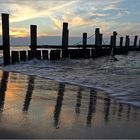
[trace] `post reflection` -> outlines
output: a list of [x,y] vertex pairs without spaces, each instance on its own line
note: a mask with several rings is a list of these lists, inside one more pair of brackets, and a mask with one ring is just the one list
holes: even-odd
[[105,122],[108,122],[109,120],[110,107],[111,103],[111,99],[109,98],[104,98],[104,118]]
[[35,78],[32,76],[30,76],[29,79],[27,90],[24,103],[23,107],[23,111],[27,112],[29,108],[30,103],[31,101],[34,88],[34,82]]
[[132,106],[128,105],[127,114],[127,119],[129,122],[130,117],[131,107]]
[[65,87],[65,85],[61,83],[60,82],[59,87],[56,103],[54,113],[54,125],[58,130],[59,126],[59,118],[61,111],[63,100],[64,93]]
[[95,90],[91,90],[90,93],[90,98],[88,112],[87,121],[87,125],[90,126],[91,126],[91,123],[93,115],[94,114],[96,113],[96,106],[97,94]]
[[118,116],[121,120],[123,110],[123,106],[121,102],[119,105]]
[[76,114],[80,114],[80,110],[82,97],[82,88],[80,86],[77,94],[77,96],[76,107],[75,108]]
[[8,72],[3,71],[2,80],[1,79],[0,90],[0,111],[2,111],[4,107],[5,97],[6,92],[7,90],[7,86],[9,74]]

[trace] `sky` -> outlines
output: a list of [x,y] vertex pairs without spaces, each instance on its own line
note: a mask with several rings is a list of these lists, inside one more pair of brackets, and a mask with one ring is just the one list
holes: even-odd
[[[113,31],[117,31],[120,35],[125,36],[126,34],[134,36],[135,34],[140,35],[140,17],[139,19],[140,13],[140,0],[0,0],[0,13],[6,13],[10,14],[10,34],[12,39],[20,39],[18,43],[22,40],[26,40],[29,42],[28,38],[30,33],[29,27],[32,24],[38,25],[38,38],[51,37],[49,38],[56,37],[60,37],[62,33],[62,22],[69,22],[70,37],[81,37],[83,32],[87,32],[89,36],[94,34],[95,28],[99,27],[104,36],[110,36]],[[1,39],[1,21],[0,19],[0,37]],[[0,43],[2,42],[0,39]]]

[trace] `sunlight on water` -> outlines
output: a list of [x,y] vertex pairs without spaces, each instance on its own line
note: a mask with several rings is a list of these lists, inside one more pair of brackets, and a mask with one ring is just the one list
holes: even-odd
[[[131,106],[120,103],[110,98],[101,92],[88,88],[81,87],[57,82],[53,81],[26,75],[13,73],[4,72],[0,71],[0,76],[1,80],[0,87],[0,124],[1,122],[0,131],[0,138],[8,137],[19,138],[19,137],[26,138],[114,138],[118,137],[125,138],[137,138],[140,136],[138,131],[140,126],[139,120],[140,118],[140,110]],[[9,132],[9,136],[4,136],[2,135],[7,132]],[[18,135],[14,135],[15,132]],[[111,134],[110,136],[109,131]]]

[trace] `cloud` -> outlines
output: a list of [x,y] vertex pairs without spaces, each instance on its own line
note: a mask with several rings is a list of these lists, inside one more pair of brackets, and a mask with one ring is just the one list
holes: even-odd
[[[84,0],[70,0],[72,1],[64,0],[21,0],[23,1],[17,0],[0,0],[0,12],[6,12],[10,13],[10,20],[12,33],[15,37],[17,33],[17,35],[20,36],[24,36],[28,34],[29,30],[28,28],[27,30],[27,24],[29,24],[33,22],[38,23],[41,29],[41,32],[39,32],[39,35],[44,35],[44,31],[45,25],[48,32],[48,33],[55,34],[60,34],[62,29],[62,23],[65,22],[69,22],[70,28],[71,29],[72,29],[74,33],[73,32],[74,35],[77,30],[80,34],[82,31],[80,30],[86,30],[90,31],[91,26],[92,28],[101,27],[103,32],[109,32],[115,29],[115,26],[121,23],[125,24],[127,23],[129,19],[123,20],[123,18],[127,15],[132,15],[129,8],[124,6],[121,6],[122,2],[126,2],[131,0],[89,0],[88,2]],[[41,17],[44,20],[40,21]],[[123,26],[119,27],[123,29]],[[26,26],[25,28],[25,24],[26,22]],[[21,34],[19,32],[20,30]],[[18,31],[15,30],[17,29]]]

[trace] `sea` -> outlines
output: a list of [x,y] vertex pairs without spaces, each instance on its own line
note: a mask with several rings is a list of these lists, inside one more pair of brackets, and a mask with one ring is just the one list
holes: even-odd
[[[32,75],[40,78],[54,80],[59,82],[68,84],[77,85],[81,87],[87,87],[95,90],[102,91],[106,94],[111,98],[117,100],[118,102],[134,106],[139,108],[140,106],[140,52],[134,52],[136,51],[131,52],[130,51],[128,55],[118,55],[114,56],[119,60],[114,62],[111,56],[102,57],[95,59],[76,59],[78,60],[70,59],[64,59],[52,61],[48,60],[39,60],[35,59],[30,61],[17,63],[13,65],[5,66],[4,68],[3,64],[2,51],[0,51],[0,68],[4,71],[12,72],[16,72],[28,75]],[[30,48],[25,46],[21,47],[17,47],[12,46],[10,50],[27,50]]]

